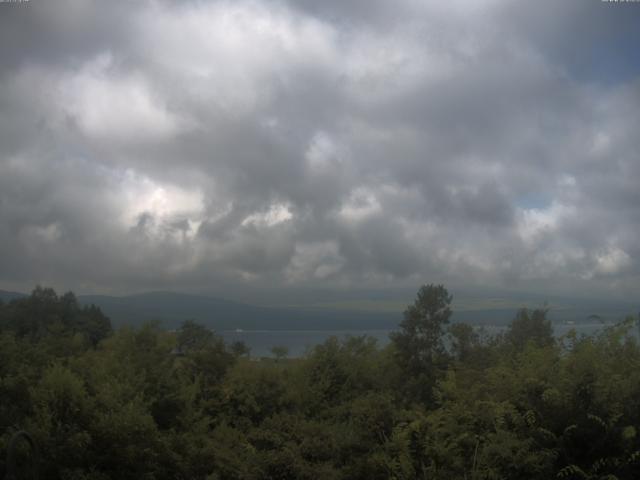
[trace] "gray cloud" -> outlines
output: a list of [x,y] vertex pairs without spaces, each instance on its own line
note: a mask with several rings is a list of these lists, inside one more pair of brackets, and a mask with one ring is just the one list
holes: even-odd
[[439,280],[454,285],[557,289],[566,293],[591,292],[637,294],[640,283],[640,215],[638,139],[635,131],[640,119],[640,64],[629,47],[640,12],[635,6],[574,1],[521,5],[493,0],[444,4],[417,2],[279,2],[269,1],[149,2],[106,4],[84,0],[49,3],[0,4],[0,288],[27,288],[37,281],[82,291],[123,291],[163,288],[234,292],[240,289],[375,288]]

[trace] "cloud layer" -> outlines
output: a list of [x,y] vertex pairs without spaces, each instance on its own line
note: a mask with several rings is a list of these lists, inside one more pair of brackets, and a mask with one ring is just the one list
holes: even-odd
[[517,4],[495,0],[439,2],[406,1],[153,1],[108,3],[79,0],[34,1],[0,5],[0,285],[22,289],[38,281],[84,291],[124,291],[161,288],[213,291],[248,288],[373,288],[436,281],[465,286],[507,286],[540,291],[640,293],[640,139],[640,62],[637,57],[639,5],[576,1]]

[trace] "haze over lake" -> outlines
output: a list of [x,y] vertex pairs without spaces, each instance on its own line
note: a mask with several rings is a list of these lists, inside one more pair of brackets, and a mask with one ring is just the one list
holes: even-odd
[[[272,348],[276,346],[282,346],[287,348],[289,357],[299,357],[311,352],[314,346],[321,344],[332,336],[342,339],[348,337],[356,337],[365,335],[374,338],[380,347],[386,346],[390,340],[388,335],[396,329],[387,330],[298,330],[294,331],[280,330],[270,331],[266,330],[250,331],[244,331],[228,330],[219,332],[227,342],[244,341],[249,348],[253,357],[273,356]],[[554,325],[554,334],[558,337],[565,335],[574,329],[578,335],[592,335],[603,330],[604,326],[600,323],[574,325],[560,324]],[[493,326],[489,325],[483,327],[486,334],[493,335],[505,331],[506,326]]]

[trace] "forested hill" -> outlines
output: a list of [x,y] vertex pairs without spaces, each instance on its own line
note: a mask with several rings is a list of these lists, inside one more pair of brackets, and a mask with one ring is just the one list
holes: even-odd
[[114,329],[99,308],[81,306],[70,292],[59,297],[53,290],[38,288],[29,297],[0,305],[0,479],[14,467],[5,460],[16,431],[28,431],[39,448],[41,458],[27,457],[27,451],[18,449],[19,478],[36,478],[27,472],[33,467],[47,480],[216,480],[314,480],[463,479],[582,480],[587,479],[634,480],[640,477],[640,346],[635,335],[640,319],[632,316],[589,337],[572,332],[556,339],[545,309],[519,310],[503,333],[485,336],[466,323],[452,323],[451,297],[443,286],[426,285],[422,287],[383,349],[370,337],[330,338],[300,358],[288,359],[283,351],[274,358],[256,358],[240,343],[229,344],[202,325],[190,321],[171,332],[152,324]]

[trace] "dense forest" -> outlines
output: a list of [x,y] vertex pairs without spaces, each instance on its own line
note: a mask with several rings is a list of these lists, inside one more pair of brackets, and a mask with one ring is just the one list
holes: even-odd
[[[29,297],[0,304],[0,473],[4,475],[9,441],[19,429],[29,432],[37,445],[39,478],[54,479],[541,479],[640,479],[640,346],[635,335],[639,319],[632,317],[593,336],[581,336],[574,332],[556,339],[545,310],[519,310],[505,332],[491,337],[464,323],[456,323],[450,308],[451,296],[443,286],[427,285],[421,288],[387,347],[381,348],[369,337],[331,338],[301,358],[287,358],[283,350],[274,358],[253,358],[244,344],[226,344],[217,334],[190,320],[173,332],[151,323],[138,328],[123,327],[114,332],[109,321],[98,308],[81,306],[71,292],[59,297],[53,290],[37,287]],[[19,467],[27,474],[32,453],[26,448],[17,450]]]

